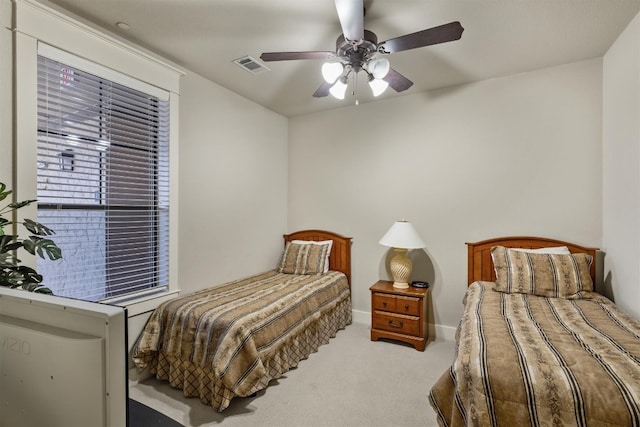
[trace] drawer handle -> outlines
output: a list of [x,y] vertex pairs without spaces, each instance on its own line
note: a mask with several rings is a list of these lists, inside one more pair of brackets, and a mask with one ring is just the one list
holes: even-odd
[[382,302],[383,307],[385,307],[386,309],[387,303],[386,301],[385,301]]
[[403,321],[399,321],[399,323],[395,323],[391,320],[389,320],[389,326],[397,328],[402,328],[403,326]]
[[407,304],[406,303],[404,307],[406,312],[407,311],[409,310],[409,305]]

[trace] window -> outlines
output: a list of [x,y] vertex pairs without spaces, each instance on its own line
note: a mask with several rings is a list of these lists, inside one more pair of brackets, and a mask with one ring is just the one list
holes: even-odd
[[71,66],[39,54],[38,59],[38,111],[37,176],[38,220],[56,232],[54,239],[63,252],[63,259],[59,261],[38,260],[38,272],[44,276],[44,283],[57,295],[95,301],[147,291],[164,290],[169,284],[169,100],[158,96]]

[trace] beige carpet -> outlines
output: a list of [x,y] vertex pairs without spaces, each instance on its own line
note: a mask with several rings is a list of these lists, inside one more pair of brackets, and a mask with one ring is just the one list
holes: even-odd
[[428,402],[428,390],[449,366],[454,356],[454,343],[450,341],[431,341],[423,352],[416,351],[412,346],[390,341],[370,342],[369,325],[354,323],[343,330],[327,345],[321,346],[319,351],[300,363],[298,368],[288,372],[254,397],[234,399],[226,410],[220,413],[192,398],[184,398],[181,391],[171,388],[167,383],[152,379],[130,384],[130,397],[161,412],[185,426],[203,427],[208,426],[271,426],[275,427],[332,426],[437,426],[435,415]]

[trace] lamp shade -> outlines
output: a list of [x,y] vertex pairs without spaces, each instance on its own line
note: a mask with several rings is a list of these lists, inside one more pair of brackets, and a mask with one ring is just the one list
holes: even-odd
[[414,249],[427,247],[426,245],[417,232],[411,223],[405,220],[401,220],[394,223],[380,240],[379,242],[381,245],[395,248]]

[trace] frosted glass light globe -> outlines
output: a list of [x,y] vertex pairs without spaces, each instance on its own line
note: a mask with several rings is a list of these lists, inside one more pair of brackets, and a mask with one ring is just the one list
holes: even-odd
[[372,59],[374,60],[369,61],[368,66],[369,71],[373,77],[377,79],[381,79],[385,77],[388,73],[390,69],[390,64],[388,59],[384,58]]
[[322,75],[324,79],[327,83],[334,83],[342,74],[344,69],[343,64],[338,62],[328,63],[323,64],[321,71],[322,71]]
[[331,95],[340,100],[343,100],[345,96],[346,90],[348,85],[344,82],[342,80],[338,80],[330,89],[329,91]]
[[376,78],[369,81],[369,85],[372,91],[374,97],[376,97],[380,95],[385,92],[389,85],[387,81],[379,79]]

